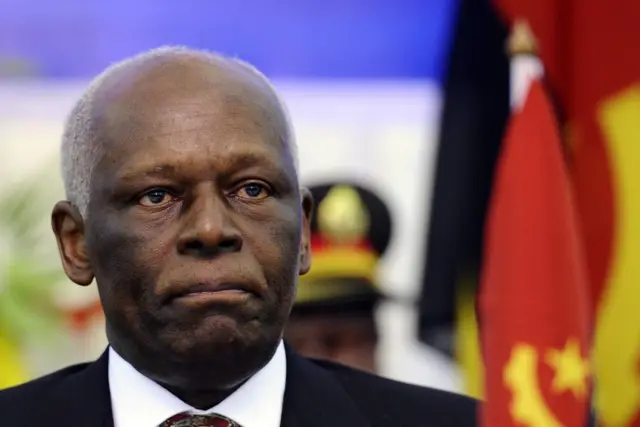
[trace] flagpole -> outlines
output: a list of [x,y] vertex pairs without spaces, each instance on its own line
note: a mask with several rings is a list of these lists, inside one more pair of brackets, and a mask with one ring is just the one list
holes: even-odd
[[510,105],[513,112],[518,111],[522,108],[530,87],[532,81],[536,79],[541,78],[544,74],[544,69],[542,63],[537,55],[537,43],[529,25],[525,20],[517,19],[514,24],[511,33],[507,42],[507,50],[510,57]]

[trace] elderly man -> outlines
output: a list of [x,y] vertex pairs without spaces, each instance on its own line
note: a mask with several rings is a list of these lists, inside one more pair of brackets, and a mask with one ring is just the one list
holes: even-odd
[[107,321],[108,350],[94,363],[71,367],[13,389],[0,392],[0,418],[3,426],[152,427],[162,426],[321,427],[391,426],[473,426],[477,404],[470,399],[434,390],[411,387],[328,362],[314,362],[296,354],[282,342],[283,330],[295,297],[297,277],[310,270],[310,221],[313,203],[308,190],[298,188],[295,142],[283,105],[265,77],[243,62],[185,48],[161,48],[114,65],[94,80],[70,114],[62,141],[62,168],[68,201],[58,203],[53,209],[52,224],[59,246],[63,268],[72,281],[84,287],[96,280]]

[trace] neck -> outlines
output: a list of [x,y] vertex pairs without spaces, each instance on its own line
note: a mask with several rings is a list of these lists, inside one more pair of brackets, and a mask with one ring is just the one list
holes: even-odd
[[199,410],[207,410],[217,405],[223,401],[239,388],[243,384],[240,384],[230,389],[220,390],[195,390],[197,391],[173,387],[165,384],[159,384],[187,404]]

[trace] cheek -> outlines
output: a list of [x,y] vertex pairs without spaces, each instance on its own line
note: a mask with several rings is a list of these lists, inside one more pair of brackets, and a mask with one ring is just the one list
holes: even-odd
[[110,292],[105,292],[117,297],[128,295],[140,298],[146,289],[146,283],[154,281],[163,263],[166,244],[160,237],[161,233],[153,233],[143,228],[137,232],[132,232],[130,228],[124,227],[122,223],[112,220],[106,219],[101,222],[100,229],[88,237],[88,246],[97,281],[102,293],[106,288]]
[[241,225],[243,238],[248,242],[263,267],[267,268],[271,267],[282,269],[283,264],[290,265],[292,260],[296,260],[298,256],[301,234],[297,210],[283,204],[279,206],[272,206],[260,215],[256,213],[241,215],[237,215]]
[[279,221],[277,222],[264,222],[257,225],[253,232],[244,232],[245,239],[250,239],[249,244],[255,258],[260,266],[270,288],[286,309],[292,301],[298,273],[299,241],[300,237],[299,229],[291,222]]

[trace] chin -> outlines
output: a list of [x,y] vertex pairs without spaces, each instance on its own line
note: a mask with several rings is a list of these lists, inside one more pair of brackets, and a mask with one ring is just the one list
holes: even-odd
[[[107,333],[110,342],[116,351],[133,365],[136,369],[157,382],[170,386],[189,389],[208,389],[227,388],[237,386],[264,366],[273,355],[281,338],[284,321],[277,316],[257,315],[253,312],[239,313],[235,312],[223,313],[219,312],[212,314],[193,313],[193,317],[180,316],[180,320],[175,318],[153,319],[141,323],[137,328],[132,328],[131,324],[136,322],[107,322]],[[116,318],[124,320],[124,315]]]
[[228,318],[210,319],[191,332],[182,332],[180,338],[176,337],[167,342],[168,359],[172,361],[166,368],[163,382],[183,387],[234,387],[248,378],[264,366],[273,355],[280,340],[280,334],[268,333],[262,325],[240,325]]

